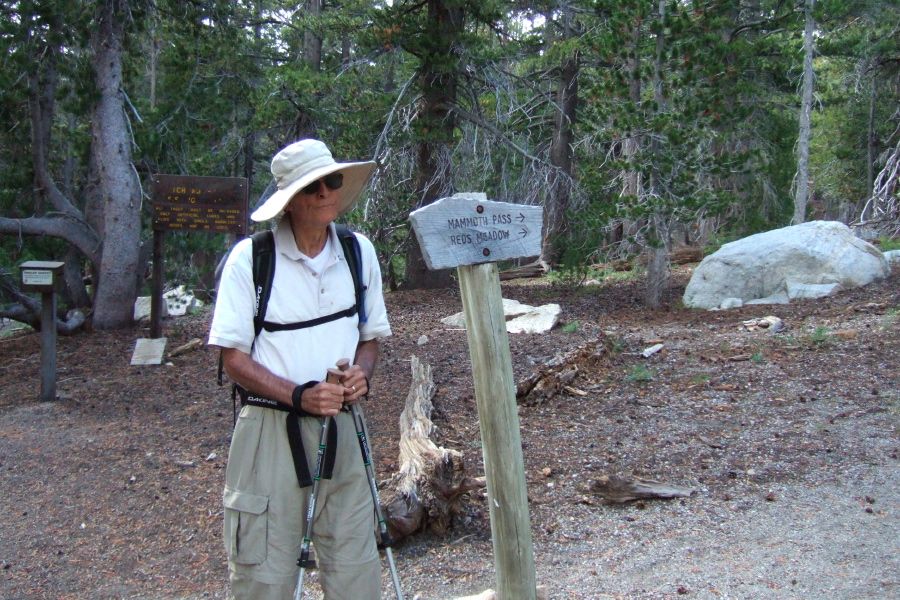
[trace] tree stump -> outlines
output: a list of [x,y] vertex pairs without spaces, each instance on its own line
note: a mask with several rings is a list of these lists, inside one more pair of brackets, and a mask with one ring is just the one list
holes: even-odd
[[430,437],[435,427],[430,418],[433,408],[432,399],[436,391],[429,365],[420,363],[416,356],[411,357],[412,383],[400,421],[401,433],[399,447],[400,470],[392,478],[380,495],[385,519],[392,538],[397,541],[426,528],[438,535],[447,530],[454,515],[459,514],[459,500],[466,492],[486,486],[484,478],[471,478],[466,476],[463,455],[457,451],[438,447]]
[[605,339],[601,339],[577,348],[569,352],[554,357],[536,368],[535,372],[518,383],[516,387],[517,400],[521,403],[531,405],[539,404],[554,397],[570,385],[579,373],[589,366],[593,366],[606,355]]

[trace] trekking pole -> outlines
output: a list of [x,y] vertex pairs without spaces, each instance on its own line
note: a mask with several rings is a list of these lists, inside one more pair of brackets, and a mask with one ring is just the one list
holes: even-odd
[[[394,586],[398,600],[404,599],[392,553],[392,547],[393,541],[388,532],[381,508],[374,470],[372,464],[370,449],[368,445],[366,428],[358,404],[352,403],[350,408],[359,442],[362,456],[368,478],[369,485],[373,500],[375,513],[378,524],[381,544],[384,548],[389,565]],[[346,371],[350,365],[350,359],[341,359],[335,365],[342,371]]]
[[[301,548],[301,555],[297,563],[300,569],[294,597],[294,600],[302,600],[302,586],[306,569],[309,563],[309,554],[315,509],[321,479],[331,417],[323,417],[312,489],[310,496],[304,531],[304,536]],[[325,382],[339,384],[341,373],[335,369],[328,369]]]

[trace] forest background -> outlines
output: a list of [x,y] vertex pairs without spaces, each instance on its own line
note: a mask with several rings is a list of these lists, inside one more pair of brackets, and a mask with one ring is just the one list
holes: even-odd
[[[149,177],[155,173],[248,178],[251,208],[274,190],[268,164],[278,149],[300,138],[324,139],[339,160],[372,159],[379,163],[371,187],[347,220],[374,240],[389,287],[438,288],[452,283],[450,271],[428,272],[409,226],[408,212],[458,191],[481,191],[494,200],[544,206],[543,263],[576,282],[595,264],[639,256],[647,277],[646,304],[658,307],[665,290],[671,252],[686,245],[710,250],[731,239],[812,219],[881,222],[878,235],[895,235],[900,74],[900,3],[887,0],[591,0],[518,2],[502,0],[342,1],[208,0],[0,1],[0,270],[1,316],[37,324],[40,304],[18,290],[18,265],[27,260],[63,260],[66,266],[60,313],[79,308],[100,329],[130,326],[135,295],[146,295],[151,244]],[[216,266],[235,239],[203,233],[169,233],[166,238],[166,282],[212,298]]]

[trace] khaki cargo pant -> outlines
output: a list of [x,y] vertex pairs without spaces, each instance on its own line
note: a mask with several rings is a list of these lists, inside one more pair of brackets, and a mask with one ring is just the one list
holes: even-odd
[[[292,600],[299,570],[298,565],[311,487],[299,488],[285,429],[286,412],[246,405],[241,411],[233,436],[227,469],[224,496],[224,537],[234,600]],[[325,600],[377,600],[381,598],[381,564],[376,545],[374,508],[351,414],[343,411],[336,418],[338,441],[333,479],[320,482],[312,537]],[[321,430],[318,418],[300,419],[303,442],[311,474],[314,470]]]

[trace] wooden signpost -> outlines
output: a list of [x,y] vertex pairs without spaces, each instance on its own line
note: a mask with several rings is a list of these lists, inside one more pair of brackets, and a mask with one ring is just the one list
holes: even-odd
[[474,378],[477,407],[482,439],[499,600],[537,600],[531,529],[523,458],[511,358],[505,322],[497,261],[540,254],[542,218],[542,207],[487,201],[483,194],[458,194],[451,198],[445,198],[411,213],[410,219],[429,269],[458,267],[458,271]]
[[42,294],[41,330],[41,400],[46,402],[54,400],[56,396],[56,374],[57,358],[56,345],[57,341],[56,314],[57,301],[56,294],[62,292],[64,288],[63,262],[51,261],[28,261],[20,264],[20,287],[23,292],[37,292]]
[[157,174],[152,177],[152,218],[154,235],[151,307],[151,338],[155,339],[161,337],[161,317],[164,271],[163,266],[163,231],[203,231],[215,233],[233,233],[246,236],[248,225],[248,182],[246,178],[182,176]]

